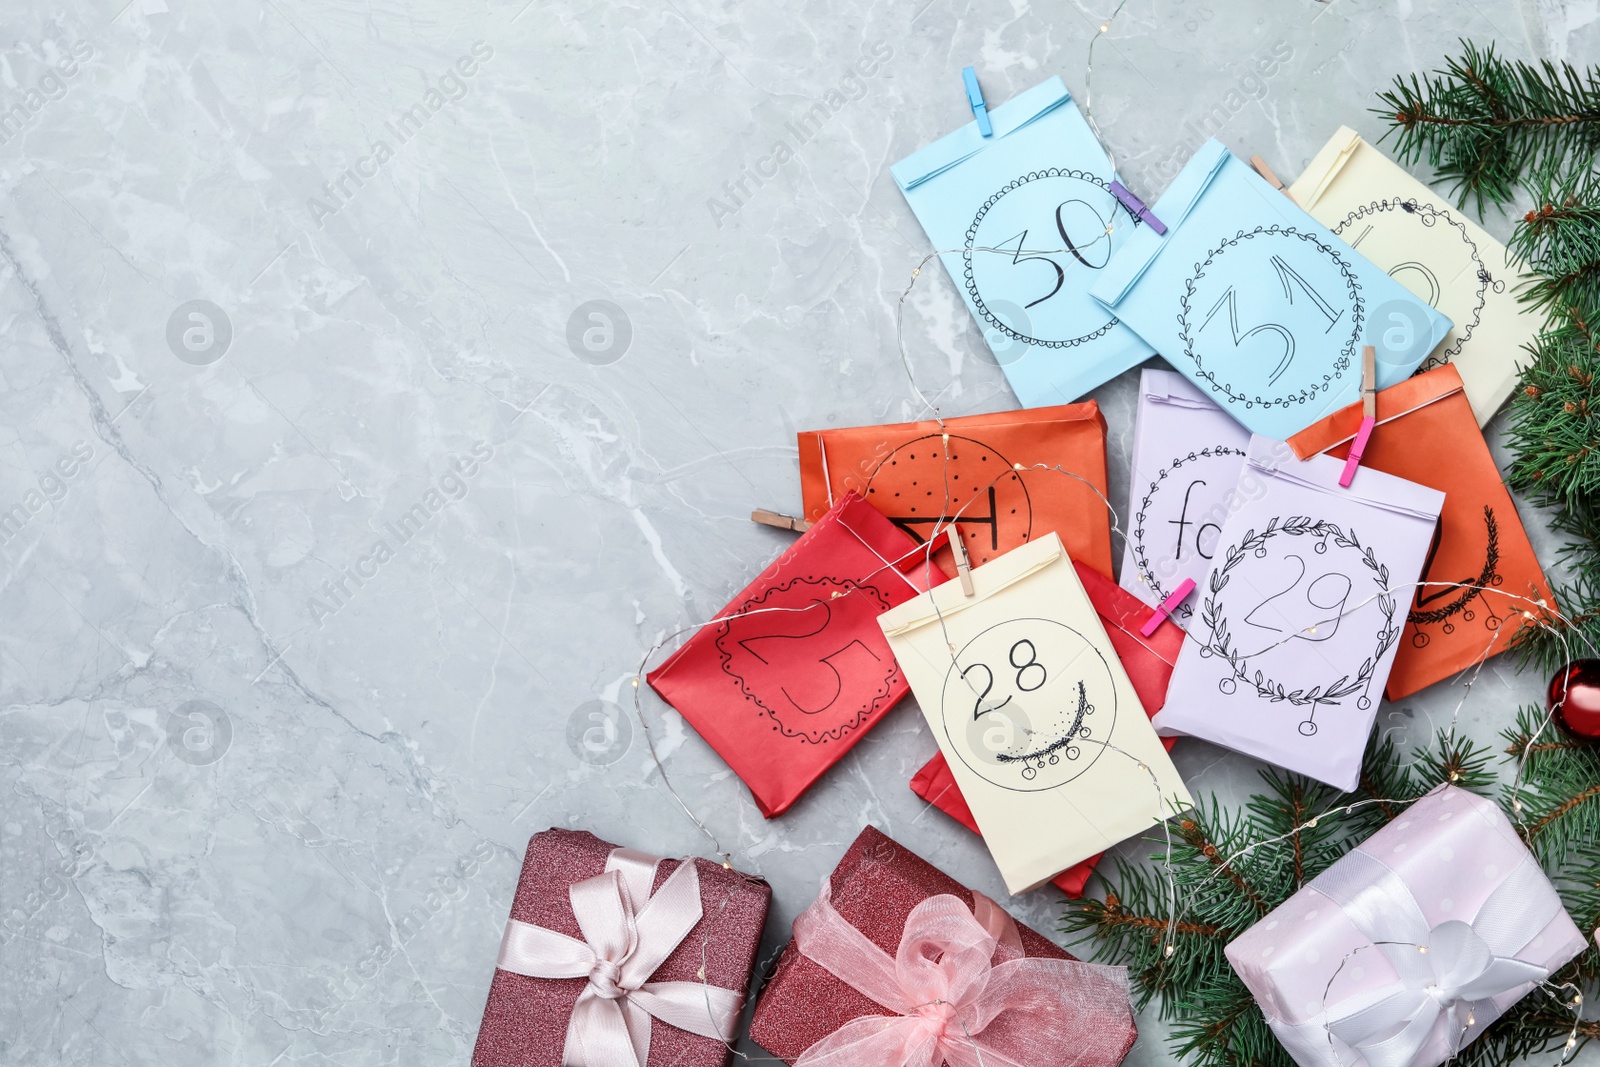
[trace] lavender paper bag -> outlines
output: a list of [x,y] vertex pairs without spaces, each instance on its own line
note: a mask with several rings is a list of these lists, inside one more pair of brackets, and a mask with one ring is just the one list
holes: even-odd
[[1424,797],[1232,942],[1225,950],[1228,960],[1259,1003],[1274,1033],[1300,1067],[1434,1067],[1452,1057],[1522,996],[1585,949],[1586,943],[1541,869],[1496,804],[1450,785]]
[[1445,497],[1442,492],[1364,467],[1347,489],[1337,483],[1344,464],[1323,454],[1299,461],[1284,443],[1258,436],[1251,439],[1236,488],[1232,514],[1223,523],[1218,544],[1170,684],[1182,700],[1169,700],[1154,721],[1159,732],[1198,736],[1349,791],[1357,786],[1361,760]]
[[[1200,586],[1207,576],[1251,435],[1179,373],[1148,368],[1141,371],[1128,512],[1133,518],[1120,569],[1120,586],[1151,606],[1159,605],[1188,578]],[[1184,599],[1169,616],[1187,631],[1200,597],[1197,591]]]

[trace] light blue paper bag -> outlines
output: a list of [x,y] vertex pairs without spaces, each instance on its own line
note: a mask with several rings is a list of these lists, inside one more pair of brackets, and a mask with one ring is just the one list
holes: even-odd
[[1140,224],[1106,188],[1117,176],[1059,77],[1050,79],[990,111],[993,136],[982,137],[973,122],[894,165],[891,172],[936,250],[965,249],[941,257],[970,308],[1022,406],[1033,407],[1067,403],[1152,355],[1152,349],[1087,294],[1091,282]]
[[1360,397],[1362,345],[1373,344],[1377,354],[1377,385],[1383,389],[1409,376],[1453,325],[1304,212],[1213,139],[1186,164],[1151,211],[1168,229],[1164,237],[1145,225],[1132,234],[1091,287],[1091,292],[1238,421],[1255,433],[1283,439]]

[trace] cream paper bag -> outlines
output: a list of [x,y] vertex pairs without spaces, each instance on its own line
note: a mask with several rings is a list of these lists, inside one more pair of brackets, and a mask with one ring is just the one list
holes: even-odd
[[[1408,289],[1450,319],[1454,326],[1418,369],[1425,370],[1450,362],[1457,367],[1479,426],[1485,425],[1514,389],[1523,344],[1533,340],[1540,318],[1523,312],[1514,293],[1521,278],[1501,244],[1348,127],[1341,127],[1288,190],[1302,208]],[[1374,329],[1405,328],[1404,324],[1385,324],[1379,307],[1375,314]]]
[[971,571],[976,595],[964,596],[960,582],[950,581],[879,616],[880,623],[1011,893],[1037,887],[1062,870],[1156,824],[1192,803],[1189,794],[1154,731],[1061,542],[1052,531]]

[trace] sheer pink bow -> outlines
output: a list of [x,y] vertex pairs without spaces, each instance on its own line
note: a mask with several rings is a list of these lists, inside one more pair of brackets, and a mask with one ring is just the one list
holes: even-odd
[[804,1051],[794,1067],[966,1067],[1071,1067],[1076,1064],[1117,1063],[1130,1043],[1133,1027],[1125,969],[1052,958],[1024,957],[1016,924],[988,898],[976,893],[972,909],[954,895],[936,895],[915,906],[907,921],[894,960],[833,909],[827,885],[821,895],[793,924],[798,951],[893,1014],[857,1017]]
[[652,1018],[695,1034],[730,1041],[738,1021],[741,997],[735,991],[701,982],[648,982],[649,978],[686,937],[702,916],[698,875],[693,859],[682,861],[653,896],[650,892],[657,860],[631,850],[617,849],[609,856],[605,873],[569,886],[569,897],[584,940],[514,920],[509,920],[496,965],[501,969],[538,978],[588,978],[570,1016],[562,1061],[564,1067],[643,1067],[648,1059]]

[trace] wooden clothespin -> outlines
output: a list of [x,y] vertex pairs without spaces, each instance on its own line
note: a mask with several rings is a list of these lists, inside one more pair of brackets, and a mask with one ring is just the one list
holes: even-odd
[[981,136],[990,137],[993,133],[992,126],[983,96],[973,67],[969,66],[963,69],[963,78],[968,101],[975,116],[976,122]]
[[801,533],[807,531],[812,525],[809,521],[785,515],[765,509],[756,509],[751,514],[751,520],[760,524]]
[[1276,189],[1287,197],[1293,202],[1297,202],[1289,189],[1285,186],[1260,155],[1251,155],[1250,162],[1252,168],[1265,180]]
[[1362,393],[1363,415],[1358,431],[1349,451],[1345,466],[1339,480],[1340,487],[1348,487],[1353,479],[1376,423],[1376,382],[1375,349],[1371,344],[1363,347],[1362,380]]
[[971,573],[970,561],[957,525],[953,521],[947,525],[947,539],[954,557],[964,597],[975,597],[975,588]]
[[1160,626],[1196,587],[1195,580],[1186,577],[1175,590],[1153,610],[1140,627],[1140,633],[1146,637],[1152,636]]
[[1108,189],[1129,212],[1151,227],[1158,235],[1167,234],[1167,227],[1152,213],[1144,202],[1119,182],[1114,180],[1109,184]]

